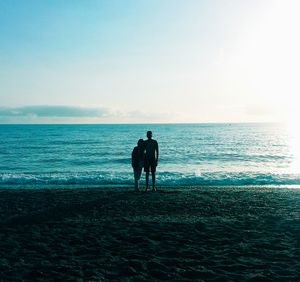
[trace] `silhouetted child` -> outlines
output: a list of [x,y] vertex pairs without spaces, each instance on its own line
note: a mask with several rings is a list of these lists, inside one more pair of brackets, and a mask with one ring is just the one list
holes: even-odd
[[134,176],[135,190],[138,191],[139,191],[139,183],[141,175],[142,170],[144,166],[145,152],[144,141],[143,139],[139,139],[136,148],[135,146],[132,152],[132,156],[131,161],[132,159],[132,165],[134,172]]

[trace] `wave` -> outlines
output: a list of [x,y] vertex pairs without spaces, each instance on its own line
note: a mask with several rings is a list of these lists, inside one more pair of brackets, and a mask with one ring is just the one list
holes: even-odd
[[[131,172],[117,172],[115,173],[102,171],[96,171],[92,172],[83,172],[73,173],[69,172],[59,173],[4,173],[0,174],[0,187],[28,186],[41,187],[47,185],[67,186],[76,185],[88,186],[89,185],[131,185],[133,182],[133,176]],[[284,174],[244,173],[204,173],[200,175],[192,174],[186,174],[174,172],[159,172],[157,175],[157,184],[163,186],[191,186],[195,185],[204,186],[259,185],[300,185],[300,174]],[[144,176],[142,176],[142,184],[144,184]]]
[[214,185],[218,186],[239,185],[300,185],[300,175],[290,174],[277,174],[255,173],[234,173],[204,173],[200,175],[191,174],[187,175],[174,173],[165,173],[162,177],[162,183],[168,185],[198,185],[209,186]]

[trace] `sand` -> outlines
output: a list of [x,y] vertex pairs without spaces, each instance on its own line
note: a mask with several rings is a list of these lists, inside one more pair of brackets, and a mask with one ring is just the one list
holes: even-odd
[[156,192],[134,192],[127,188],[111,187],[112,188],[60,189],[0,189],[0,218],[1,222],[0,243],[0,281],[59,281],[224,281],[300,281],[300,189],[240,187],[193,187],[161,188]]

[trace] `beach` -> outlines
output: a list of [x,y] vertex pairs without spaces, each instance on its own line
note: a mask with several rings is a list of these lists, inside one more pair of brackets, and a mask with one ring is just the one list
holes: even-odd
[[0,243],[0,281],[128,281],[296,281],[300,281],[300,189],[252,187],[158,187],[158,192],[133,192],[130,187],[88,188],[9,189],[0,189],[1,238]]

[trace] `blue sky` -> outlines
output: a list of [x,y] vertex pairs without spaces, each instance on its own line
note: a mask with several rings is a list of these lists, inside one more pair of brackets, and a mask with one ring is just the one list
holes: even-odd
[[120,122],[222,122],[279,121],[291,117],[296,118],[299,88],[297,74],[299,66],[299,40],[297,35],[300,24],[297,13],[300,6],[296,0],[281,1],[277,0],[253,1],[224,0],[208,1],[173,1],[169,0],[137,1],[95,1],[59,0],[45,1],[0,0],[0,123],[11,123],[76,122],[83,123]]

